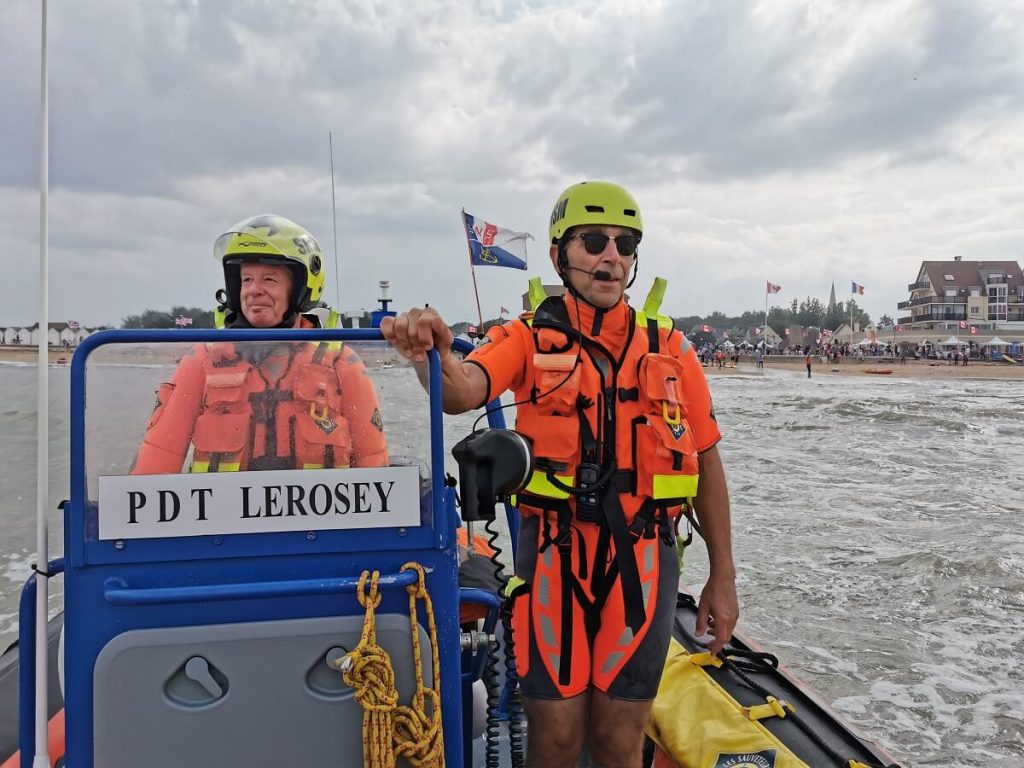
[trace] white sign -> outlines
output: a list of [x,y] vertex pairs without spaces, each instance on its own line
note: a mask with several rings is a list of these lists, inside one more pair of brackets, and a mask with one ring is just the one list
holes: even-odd
[[99,540],[173,537],[223,534],[418,526],[420,522],[419,480],[417,467],[260,471],[161,475],[100,476],[99,481]]

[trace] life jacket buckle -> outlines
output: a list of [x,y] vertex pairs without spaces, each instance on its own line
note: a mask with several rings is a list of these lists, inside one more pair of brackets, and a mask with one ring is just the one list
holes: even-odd
[[564,526],[559,525],[554,543],[558,551],[564,553],[571,551],[572,539],[572,529],[568,526],[562,527]]
[[317,422],[324,422],[328,420],[329,413],[329,409],[326,403],[310,402],[309,415]]

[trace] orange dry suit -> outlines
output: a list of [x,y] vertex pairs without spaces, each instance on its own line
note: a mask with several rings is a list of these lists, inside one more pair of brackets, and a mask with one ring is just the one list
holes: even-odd
[[[517,408],[516,430],[531,439],[535,455],[532,476],[517,500],[523,516],[540,516],[543,527],[542,553],[552,543],[559,551],[561,599],[552,598],[552,626],[561,621],[563,645],[573,641],[566,604],[570,598],[583,604],[588,635],[596,634],[602,609],[616,579],[620,579],[621,598],[630,635],[640,641],[658,574],[644,562],[638,568],[636,542],[657,537],[670,543],[680,506],[696,495],[698,484],[698,452],[710,448],[719,439],[702,371],[688,340],[674,330],[671,318],[657,314],[666,283],[659,277],[642,311],[623,304],[593,314],[593,324],[616,323],[616,328],[577,328],[577,304],[568,305],[562,297],[545,298],[539,280],[531,282],[532,314],[490,332],[491,343],[480,347],[470,359],[487,373],[491,398],[508,383],[514,391]],[[573,547],[597,548],[585,557],[572,553]],[[569,647],[550,653],[566,660]],[[612,543],[616,555],[604,571]],[[564,666],[558,682],[567,684]],[[701,429],[696,434],[691,424],[695,418]],[[601,529],[588,543],[590,530]],[[601,340],[614,337],[610,348]]]
[[332,343],[261,343],[198,345],[182,359],[171,381],[160,385],[157,403],[133,469],[134,474],[180,473],[190,446],[193,450],[189,472],[346,467],[351,466],[385,466],[389,461],[381,416],[374,387],[357,355],[349,348]]

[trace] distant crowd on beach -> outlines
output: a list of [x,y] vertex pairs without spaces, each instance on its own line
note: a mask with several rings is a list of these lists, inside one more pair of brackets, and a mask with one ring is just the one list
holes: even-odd
[[956,349],[946,350],[926,342],[914,345],[883,343],[864,345],[845,342],[822,345],[767,347],[762,344],[754,348],[744,347],[726,347],[704,344],[696,352],[703,365],[721,368],[730,364],[734,366],[740,362],[741,356],[752,359],[758,368],[763,367],[766,356],[803,356],[812,355],[823,363],[838,363],[841,359],[860,360],[868,358],[888,358],[906,365],[907,360],[927,360],[944,361],[951,365],[968,365],[970,360],[980,361],[990,359],[978,349]]

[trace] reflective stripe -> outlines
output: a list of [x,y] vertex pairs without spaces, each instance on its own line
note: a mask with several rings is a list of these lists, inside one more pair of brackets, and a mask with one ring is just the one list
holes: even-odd
[[[192,473],[206,473],[210,472],[209,465],[210,461],[194,461],[188,470]],[[240,471],[240,463],[222,463],[218,465],[217,472],[235,472]]]
[[[531,476],[530,480],[525,489],[528,493],[549,498],[562,499],[569,499],[569,494],[553,485],[548,479],[545,473],[538,471],[534,471]],[[554,475],[563,485],[572,486],[574,481],[573,476],[564,476]]]
[[698,475],[667,475],[655,474],[653,478],[653,495],[655,499],[682,498],[691,498],[696,496],[698,484]]
[[608,654],[602,667],[602,673],[606,675],[610,673],[613,668],[620,662],[624,654],[620,651],[615,651]]
[[[674,327],[674,323],[671,317],[659,314],[654,317],[656,317],[659,328],[670,332]],[[647,314],[641,310],[636,311],[636,323],[638,327],[646,328],[647,320]]]
[[[540,622],[541,638],[544,644],[550,647],[556,645],[556,635],[552,619],[546,615],[540,615]],[[561,656],[556,655],[552,657],[555,661],[556,669]]]
[[547,297],[546,293],[543,287],[540,277],[531,277],[528,283],[528,294],[531,311],[535,311]]
[[657,315],[664,297],[667,284],[666,279],[661,277],[655,277],[654,281],[643,306],[643,311],[646,316]]

